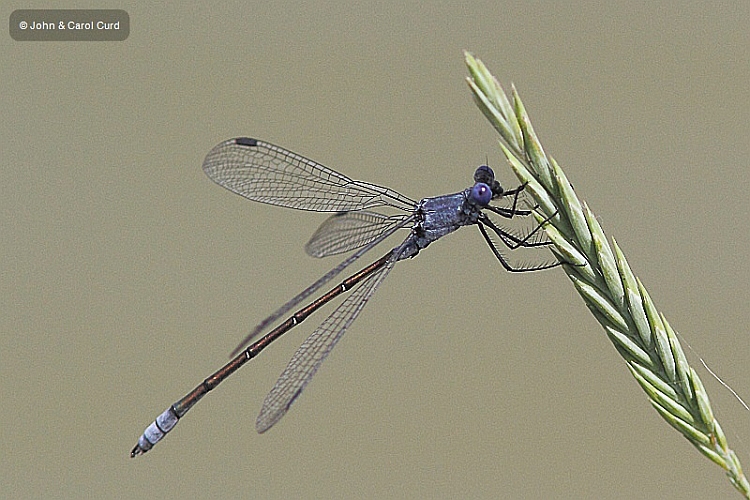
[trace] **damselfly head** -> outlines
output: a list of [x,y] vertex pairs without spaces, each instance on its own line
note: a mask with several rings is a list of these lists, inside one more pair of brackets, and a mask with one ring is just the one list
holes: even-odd
[[484,207],[488,205],[492,198],[493,194],[491,189],[489,185],[483,182],[477,182],[472,188],[470,192],[469,199],[471,203],[477,206]]
[[[495,180],[493,171],[488,165],[481,165],[476,170],[474,174],[474,179],[475,183],[483,183],[490,187],[492,195],[491,198],[496,198],[501,196],[504,192],[504,191],[499,182]],[[483,205],[486,205],[488,202]]]
[[494,180],[494,172],[489,166],[485,165],[480,165],[476,170],[474,174],[474,183],[483,183],[491,186]]

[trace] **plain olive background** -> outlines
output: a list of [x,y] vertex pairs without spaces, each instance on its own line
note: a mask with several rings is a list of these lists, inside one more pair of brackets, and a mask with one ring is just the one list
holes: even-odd
[[[488,160],[507,186],[515,181],[497,146],[497,136],[470,99],[462,50],[470,50],[483,60],[505,86],[517,85],[545,149],[557,159],[610,236],[615,236],[662,312],[681,334],[694,367],[699,355],[741,394],[750,395],[748,278],[750,142],[750,4],[743,2],[480,2],[243,2],[164,8],[105,1],[95,5],[129,12],[132,32],[125,42],[53,43],[14,42],[6,33],[0,45],[0,174],[2,218],[0,297],[0,489],[10,498],[739,498],[722,472],[659,417],[561,270],[522,275],[504,273],[475,229],[464,229],[397,266],[287,416],[267,434],[257,435],[253,423],[264,397],[292,354],[324,313],[287,335],[203,400],[155,450],[133,461],[128,454],[146,424],[228,359],[228,353],[254,324],[339,261],[307,258],[302,246],[325,216],[254,204],[214,185],[199,168],[206,153],[221,140],[248,135],[279,144],[351,176],[391,187],[415,199],[458,191],[469,185],[474,167]],[[701,368],[717,416],[745,467],[750,467],[750,414]],[[29,1],[0,6],[4,19],[16,8],[75,8],[89,5]]]

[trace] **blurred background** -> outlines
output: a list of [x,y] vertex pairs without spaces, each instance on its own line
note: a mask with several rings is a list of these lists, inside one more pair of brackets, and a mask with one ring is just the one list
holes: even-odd
[[[325,216],[252,203],[214,185],[199,168],[207,152],[221,140],[244,135],[266,139],[358,179],[385,185],[416,199],[467,188],[475,167],[488,160],[506,186],[516,183],[497,146],[497,135],[472,102],[465,80],[464,48],[483,60],[506,88],[516,84],[546,151],[557,159],[610,236],[615,237],[662,312],[678,330],[696,369],[699,355],[742,395],[750,396],[748,278],[750,143],[750,4],[743,2],[496,2],[232,2],[167,8],[104,1],[95,7],[123,9],[130,14],[131,34],[125,42],[54,43],[14,42],[7,33],[0,43],[0,158],[2,219],[0,301],[0,486],[7,498],[642,498],[738,498],[724,474],[659,417],[561,270],[511,276],[499,266],[476,230],[468,229],[439,241],[416,259],[398,265],[286,417],[266,435],[255,434],[254,420],[265,396],[297,347],[325,316],[325,311],[282,339],[212,393],[153,451],[133,461],[128,454],[143,430],[157,415],[225,362],[231,349],[257,322],[339,261],[308,258],[302,246]],[[750,414],[701,368],[717,416],[746,469],[750,466]],[[50,8],[49,2],[2,3],[4,19],[17,8]]]

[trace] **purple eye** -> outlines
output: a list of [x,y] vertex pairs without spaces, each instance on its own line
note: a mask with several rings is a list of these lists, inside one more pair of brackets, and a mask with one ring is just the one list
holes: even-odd
[[492,198],[492,192],[489,186],[482,182],[477,182],[471,189],[470,197],[470,201],[474,204],[480,206],[487,206]]

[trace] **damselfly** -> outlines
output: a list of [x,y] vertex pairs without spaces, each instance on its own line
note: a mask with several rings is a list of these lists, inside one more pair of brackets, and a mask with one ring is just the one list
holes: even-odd
[[[424,199],[417,202],[389,188],[354,180],[301,156],[263,141],[247,138],[235,138],[217,145],[206,157],[202,167],[207,175],[218,184],[246,198],[264,203],[303,210],[333,213],[317,230],[304,248],[313,257],[323,257],[353,251],[351,255],[260,323],[232,353],[233,359],[162,413],[145,431],[131,452],[132,457],[147,452],[173,428],[181,417],[207,393],[270,344],[328,302],[345,292],[352,292],[301,345],[266,398],[256,422],[257,432],[265,432],[283,417],[331,351],[397,262],[414,257],[431,243],[463,226],[476,225],[495,256],[506,270],[516,272],[539,270],[557,266],[558,261],[514,266],[505,258],[492,234],[508,249],[549,245],[540,229],[545,221],[525,233],[510,231],[493,221],[490,214],[509,219],[531,215],[531,211],[519,206],[525,185],[506,191],[495,178],[493,170],[484,164],[475,170],[473,186],[456,193]],[[373,248],[400,229],[409,229],[409,234],[403,242],[372,263],[298,310],[269,332],[246,348],[257,336]],[[397,211],[394,216],[368,210],[377,207],[389,207]]]

